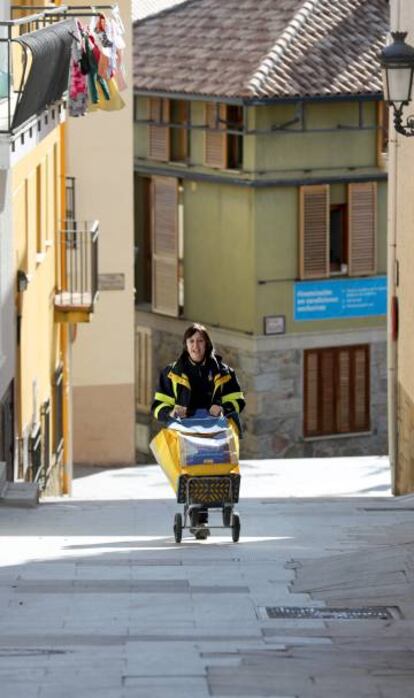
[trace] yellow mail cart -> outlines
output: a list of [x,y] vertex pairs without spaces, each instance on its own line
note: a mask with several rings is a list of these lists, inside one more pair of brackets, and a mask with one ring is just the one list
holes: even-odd
[[191,528],[193,534],[202,529],[198,522],[199,510],[221,510],[222,525],[208,525],[208,529],[231,528],[232,541],[237,542],[240,536],[240,515],[234,511],[234,505],[239,501],[240,480],[239,459],[239,431],[234,419],[222,417],[215,418],[198,411],[193,418],[171,420],[167,427],[162,429],[152,441],[150,445],[153,453],[175,492],[178,503],[184,504],[183,516],[180,512],[175,515],[173,528],[176,543],[181,543],[183,530]]

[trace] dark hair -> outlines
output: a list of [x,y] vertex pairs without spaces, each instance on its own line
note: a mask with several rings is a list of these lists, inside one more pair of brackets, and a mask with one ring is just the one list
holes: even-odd
[[188,355],[186,343],[187,339],[191,338],[197,331],[201,334],[205,340],[206,344],[206,351],[205,353],[206,357],[211,357],[214,353],[214,347],[209,335],[205,327],[201,324],[197,323],[194,323],[188,327],[184,333],[183,338],[183,354]]

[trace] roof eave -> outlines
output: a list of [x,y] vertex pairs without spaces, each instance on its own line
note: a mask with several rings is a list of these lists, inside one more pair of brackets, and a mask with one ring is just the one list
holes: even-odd
[[180,100],[211,102],[217,102],[250,106],[262,106],[280,103],[295,103],[299,101],[313,102],[330,101],[328,102],[359,101],[379,101],[383,100],[383,92],[350,93],[327,95],[293,95],[266,97],[248,96],[210,95],[202,94],[139,88],[134,88],[134,95],[139,96],[156,97]]

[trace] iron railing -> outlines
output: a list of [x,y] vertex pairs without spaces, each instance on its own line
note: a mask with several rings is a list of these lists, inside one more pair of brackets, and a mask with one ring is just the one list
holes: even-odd
[[39,423],[36,429],[29,437],[29,466],[28,471],[30,482],[39,482],[42,472],[42,435],[41,426]]
[[64,310],[75,308],[92,310],[98,294],[98,248],[99,226],[98,221],[90,222],[82,222],[71,220],[64,220],[57,248],[58,261],[57,259],[58,279],[57,290],[55,298],[55,306]]
[[[64,90],[63,75],[57,81],[59,66],[50,67],[49,85],[45,85],[45,74],[39,59],[31,65],[30,55],[31,51],[25,42],[25,38],[38,31],[46,30],[49,25],[54,24],[63,27],[61,8],[56,7],[43,10],[39,13],[0,22],[0,133],[12,134],[32,117],[36,117],[48,106],[56,102],[56,98],[62,98]],[[45,35],[45,53],[47,38]],[[58,87],[58,93],[54,90]]]
[[[69,71],[70,46],[76,26],[73,20],[78,17],[91,17],[99,15],[101,11],[113,9],[116,5],[109,4],[93,6],[60,5],[47,7],[40,5],[14,5],[10,7],[12,15],[25,15],[0,21],[0,134],[14,134],[22,128],[33,128],[32,121],[39,117],[47,108],[58,105],[59,111],[63,108],[67,90]],[[56,48],[56,35],[60,40],[60,48]],[[62,48],[62,42],[68,44]],[[36,37],[30,37],[36,32]]]
[[53,451],[58,462],[63,449],[64,439],[63,412],[63,399],[64,395],[63,392],[64,384],[63,380],[64,376],[62,363],[57,368],[54,374],[53,385]]
[[66,220],[70,220],[72,221],[76,220],[76,178],[72,176],[65,176],[65,198]]

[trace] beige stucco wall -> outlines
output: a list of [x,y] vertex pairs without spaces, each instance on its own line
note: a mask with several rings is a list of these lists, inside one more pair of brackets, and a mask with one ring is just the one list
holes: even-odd
[[[133,463],[135,459],[134,428],[134,316],[133,245],[133,175],[132,102],[131,35],[131,10],[129,1],[121,0],[119,5],[126,32],[125,59],[128,87],[121,95],[126,104],[122,110],[109,112],[99,110],[77,119],[69,119],[67,130],[67,175],[76,177],[76,217],[81,220],[100,219],[99,258],[99,274],[124,274],[125,285],[123,290],[102,290],[91,323],[78,327],[76,340],[72,348],[73,401],[74,426],[74,460],[93,464],[116,463]],[[97,399],[97,388],[104,386],[105,399]],[[93,430],[94,439],[89,438]]]
[[[395,148],[392,161],[393,166],[390,172],[390,211],[389,230],[390,244],[393,229],[396,233],[396,252],[398,267],[398,285],[395,290],[399,306],[399,332],[397,348],[397,440],[395,483],[398,495],[414,491],[414,373],[412,368],[414,340],[414,277],[412,272],[414,256],[414,138],[397,135],[391,124],[391,134],[393,141],[390,148]],[[408,31],[406,42],[414,46],[414,5],[411,0],[391,1],[391,24],[392,30]],[[405,115],[412,113],[412,105],[405,109]]]

